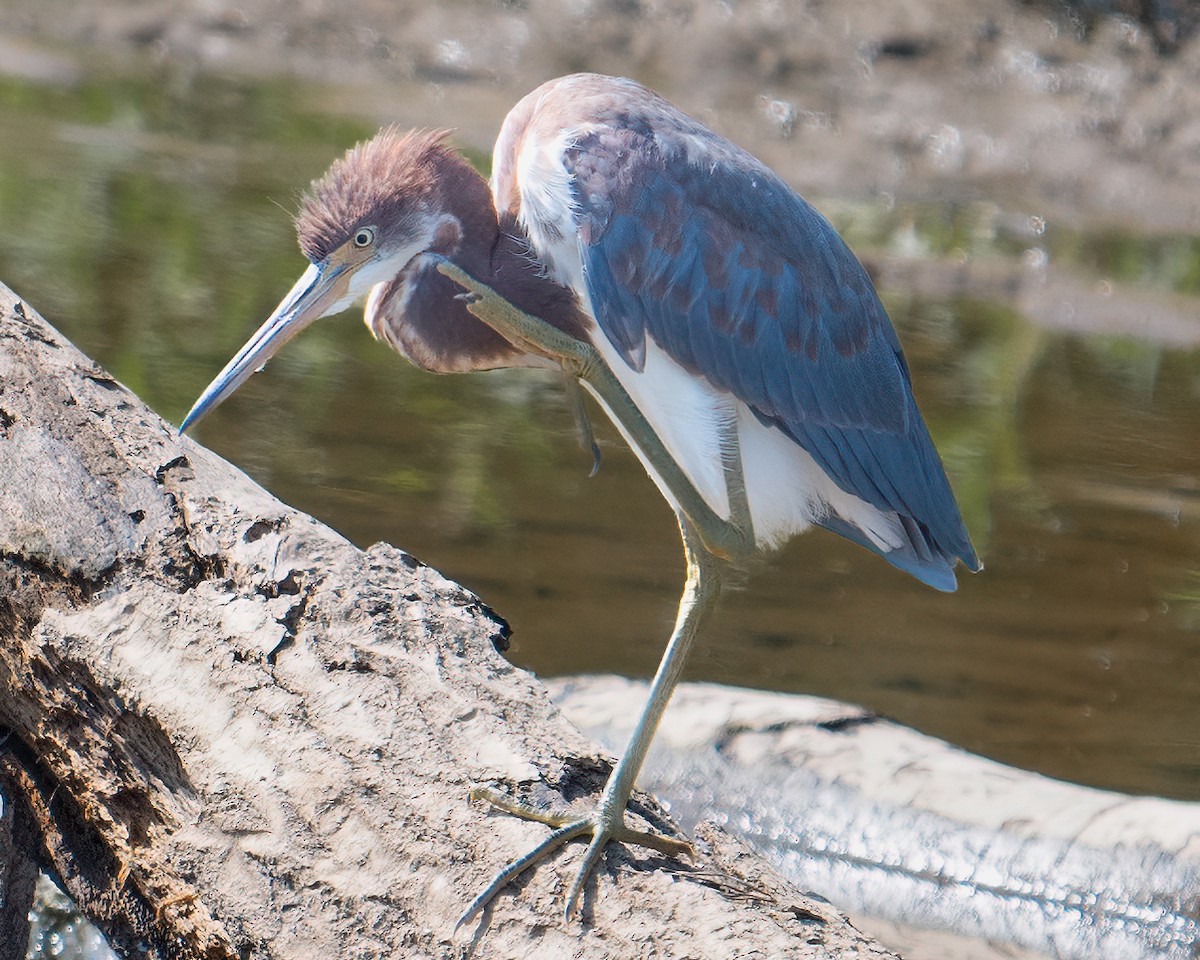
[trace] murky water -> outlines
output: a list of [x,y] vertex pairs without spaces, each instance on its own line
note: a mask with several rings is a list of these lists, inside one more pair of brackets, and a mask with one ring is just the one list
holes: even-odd
[[[909,356],[920,400],[987,568],[950,597],[934,593],[831,534],[811,533],[759,564],[745,589],[729,597],[690,665],[689,677],[828,696],[861,703],[895,719],[1001,761],[1104,787],[1200,800],[1200,411],[1200,239],[1059,227],[993,203],[813,196],[875,270]],[[418,372],[371,339],[349,315],[311,329],[197,430],[196,436],[288,501],[361,543],[390,540],[475,590],[513,624],[513,660],[544,675],[593,670],[645,676],[657,664],[675,609],[683,564],[672,517],[658,493],[598,414],[604,466],[590,481],[557,380],[523,371],[439,378]],[[375,122],[334,115],[335,100],[286,84],[236,82],[183,74],[132,74],[89,80],[72,89],[0,79],[0,276],[169,420],[175,421],[290,285],[303,267],[288,220],[298,189]],[[480,158],[503,113],[499,102],[416,86],[395,100],[401,123],[455,124]],[[783,176],[802,183],[803,149],[796,144]]]

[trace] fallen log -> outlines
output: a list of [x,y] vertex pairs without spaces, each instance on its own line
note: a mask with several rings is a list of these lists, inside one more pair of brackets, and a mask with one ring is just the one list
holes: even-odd
[[[507,627],[469,592],[391,545],[360,550],[323,525],[277,501],[224,461],[177,432],[0,286],[0,779],[4,795],[0,848],[33,831],[36,858],[124,956],[201,958],[506,957],[890,956],[827,905],[802,896],[736,840],[714,827],[698,827],[695,865],[615,846],[585,894],[581,923],[564,924],[558,914],[579,846],[515,884],[472,927],[452,936],[456,916],[497,869],[546,830],[467,801],[472,783],[498,784],[531,801],[584,807],[602,787],[609,765],[590,741],[563,720],[536,679],[502,659]],[[13,873],[0,927],[28,905],[28,872]],[[641,795],[637,811],[657,829],[673,829],[652,798]]]
[[[685,828],[703,817],[716,820],[761,853],[803,889],[816,889],[886,943],[911,958],[1047,957],[1063,960],[1193,960],[1200,952],[1200,803],[1126,795],[1059,781],[979,757],[851,705],[810,697],[695,683],[679,686],[644,767],[642,783],[656,793]],[[617,677],[587,676],[546,681],[555,701],[573,723],[608,746],[624,742],[646,684]]]

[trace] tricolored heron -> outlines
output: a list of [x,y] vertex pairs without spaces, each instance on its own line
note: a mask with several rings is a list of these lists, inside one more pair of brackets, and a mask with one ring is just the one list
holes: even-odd
[[501,871],[459,919],[467,921],[513,878],[577,836],[592,837],[565,904],[568,919],[587,878],[609,840],[632,842],[675,855],[689,850],[683,842],[627,827],[624,815],[634,782],[697,630],[717,599],[723,571],[758,549],[772,548],[814,524],[839,533],[938,590],[955,590],[955,562],[980,569],[941,464],[916,404],[899,341],[864,269],[828,222],[759,161],[633,81],[582,73],[548,82],[521,100],[505,119],[495,146],[490,188],[440,133],[384,130],[337,161],[304,198],[296,223],[301,250],[311,263],[281,304],[207,388],[182,424],[185,430],[231,393],[299,330],[366,297],[365,320],[371,332],[419,367],[442,373],[520,366],[561,367],[596,396],[678,515],[688,576],[674,629],[632,737],[591,815],[545,816],[483,791],[495,805],[555,827],[542,843]]

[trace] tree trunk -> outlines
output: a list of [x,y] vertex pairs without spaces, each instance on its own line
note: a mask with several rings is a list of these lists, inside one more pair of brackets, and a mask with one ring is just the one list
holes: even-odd
[[[277,501],[224,461],[176,432],[0,286],[0,726],[4,805],[0,842],[32,831],[37,858],[125,955],[209,958],[443,957],[458,954],[517,957],[887,956],[826,905],[806,900],[726,834],[703,828],[695,866],[613,846],[585,895],[581,923],[561,921],[561,896],[582,848],[575,845],[504,892],[479,921],[452,938],[454,920],[498,868],[542,837],[547,828],[491,812],[467,799],[472,783],[497,784],[533,801],[582,808],[595,799],[609,767],[591,743],[562,719],[537,681],[501,658],[506,626],[470,593],[388,544],[359,550],[323,525]],[[4,916],[26,909],[27,885],[14,858]],[[660,829],[672,829],[651,798],[641,797],[641,811]]]

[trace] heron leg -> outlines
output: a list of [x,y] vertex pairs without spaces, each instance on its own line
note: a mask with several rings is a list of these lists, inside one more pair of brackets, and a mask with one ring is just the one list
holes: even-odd
[[721,591],[721,574],[724,561],[738,561],[753,551],[755,540],[746,494],[736,422],[727,423],[722,441],[725,477],[731,507],[728,519],[717,514],[700,494],[592,344],[574,338],[537,317],[525,313],[447,260],[437,268],[469,291],[468,309],[518,348],[553,360],[568,374],[590,387],[628,438],[642,452],[676,502],[687,567],[687,577],[673,632],[653,681],[645,707],[593,813],[587,817],[548,815],[513,803],[487,790],[472,793],[505,811],[556,828],[538,846],[500,871],[460,917],[455,929],[472,919],[515,877],[545,859],[568,841],[589,833],[592,837],[565,902],[564,915],[570,919],[586,882],[609,841],[627,842],[674,855],[692,852],[689,844],[631,828],[625,824],[626,806],[658,724],[675,687],[695,635],[712,610]]
[[587,881],[609,841],[624,842],[651,848],[672,856],[691,853],[690,844],[632,828],[625,824],[626,807],[657,727],[679,679],[690,648],[702,624],[714,608],[721,591],[722,561],[706,548],[687,516],[678,517],[687,565],[687,577],[672,635],[659,665],[646,702],[624,752],[610,776],[596,808],[588,817],[550,815],[524,807],[487,790],[475,790],[472,795],[506,812],[557,828],[532,850],[502,869],[459,918],[456,930],[483,909],[515,877],[545,859],[565,843],[588,833],[592,837],[565,901],[564,917],[570,920]]
[[736,562],[749,556],[756,546],[746,498],[735,426],[730,424],[725,468],[731,503],[730,518],[720,517],[700,494],[592,344],[575,339],[545,321],[524,312],[449,261],[442,261],[437,269],[470,292],[468,307],[472,314],[522,350],[553,360],[592,389],[631,441],[640,449],[693,525],[692,533],[705,549],[719,557]]

